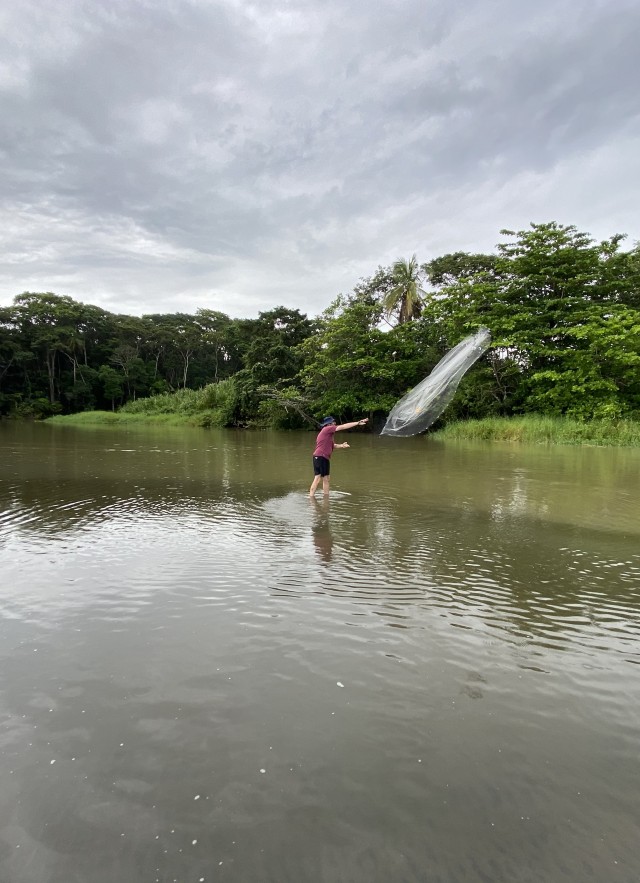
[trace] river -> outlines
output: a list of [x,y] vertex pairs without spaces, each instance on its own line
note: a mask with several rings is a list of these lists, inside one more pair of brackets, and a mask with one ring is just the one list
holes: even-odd
[[387,439],[357,430],[342,435],[352,446],[333,455],[331,496],[309,500],[313,434],[216,430],[79,428],[0,423],[0,865],[2,883],[115,883],[225,881],[236,883],[586,883],[635,883],[640,877],[640,494],[640,450],[437,442],[434,438]]

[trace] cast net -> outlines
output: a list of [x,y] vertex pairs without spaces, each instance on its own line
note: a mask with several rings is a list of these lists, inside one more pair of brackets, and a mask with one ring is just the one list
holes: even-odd
[[410,436],[424,432],[443,412],[453,398],[463,375],[480,357],[490,345],[491,337],[488,329],[482,327],[476,333],[465,338],[446,354],[437,364],[429,375],[397,402],[389,414],[381,435]]

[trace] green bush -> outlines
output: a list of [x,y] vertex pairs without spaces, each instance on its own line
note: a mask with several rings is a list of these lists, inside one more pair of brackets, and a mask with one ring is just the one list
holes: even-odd
[[162,393],[149,397],[126,403],[118,412],[122,414],[152,417],[159,415],[179,415],[195,425],[212,426],[224,426],[232,424],[236,403],[236,391],[233,379],[226,379],[216,383],[210,384],[198,390],[182,389],[172,393]]
[[190,425],[204,427],[220,427],[233,425],[237,401],[236,387],[233,379],[226,379],[217,383],[208,385],[198,390],[182,389],[172,393],[162,393],[126,403],[116,413],[101,411],[85,412],[56,418],[55,422],[60,422],[87,425],[92,424],[133,423],[143,422],[160,423],[170,425]]
[[41,397],[25,399],[23,400],[21,396],[16,396],[11,405],[8,415],[11,419],[26,420],[40,420],[48,418],[58,413],[62,410],[62,406],[58,403],[51,403],[48,398]]

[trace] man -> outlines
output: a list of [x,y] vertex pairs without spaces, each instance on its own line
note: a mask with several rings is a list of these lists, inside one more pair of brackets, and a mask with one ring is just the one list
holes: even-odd
[[314,478],[310,488],[309,496],[313,498],[321,480],[323,487],[323,493],[326,497],[329,493],[330,476],[330,459],[334,448],[349,448],[349,443],[335,444],[334,436],[337,431],[347,430],[368,423],[368,417],[361,420],[338,425],[333,417],[329,416],[324,418],[321,424],[322,428],[317,436],[316,445],[313,455],[313,464]]

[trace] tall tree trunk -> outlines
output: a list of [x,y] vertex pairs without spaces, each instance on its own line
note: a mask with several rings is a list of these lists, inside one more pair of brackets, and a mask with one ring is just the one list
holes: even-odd
[[49,379],[49,387],[50,403],[53,404],[56,402],[55,391],[55,372],[56,350],[47,350],[46,357],[47,367]]
[[184,362],[183,381],[183,388],[187,389],[186,388],[187,379],[188,371],[190,360],[190,352],[183,355]]

